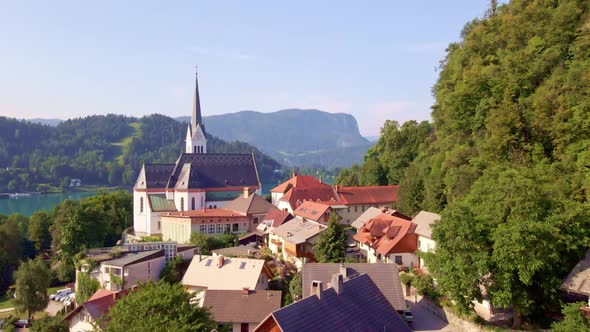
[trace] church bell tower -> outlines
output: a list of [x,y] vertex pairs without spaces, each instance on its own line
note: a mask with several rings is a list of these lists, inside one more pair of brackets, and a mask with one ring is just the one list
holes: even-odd
[[195,88],[193,104],[193,110],[192,114],[191,121],[187,129],[186,143],[186,147],[185,152],[187,153],[200,154],[207,153],[206,143],[207,143],[204,124],[202,122],[201,110],[198,83],[198,76],[195,71]]

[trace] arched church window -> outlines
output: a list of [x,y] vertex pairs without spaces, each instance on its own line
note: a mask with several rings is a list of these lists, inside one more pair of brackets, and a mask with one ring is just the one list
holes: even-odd
[[194,211],[196,207],[195,204],[195,197],[192,197],[191,202],[192,211],[193,209]]
[[180,204],[180,211],[184,211],[184,197],[181,197]]
[[196,155],[197,151],[197,146],[194,146],[193,149],[193,153],[195,153]]
[[144,211],[144,198],[142,197],[140,197],[140,213],[143,213]]

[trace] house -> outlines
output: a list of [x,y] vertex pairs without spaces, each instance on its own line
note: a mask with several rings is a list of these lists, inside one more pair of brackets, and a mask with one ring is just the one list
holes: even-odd
[[[293,207],[285,205],[279,206],[279,200],[289,191],[293,188],[300,189],[325,188],[330,189],[330,185],[323,183],[322,179],[311,176],[305,175],[299,175],[294,171],[291,178],[270,190],[271,194],[271,203],[276,206],[283,210],[288,209]],[[283,202],[288,202],[288,200],[284,200]]]
[[402,312],[407,309],[404,297],[397,267],[393,264],[389,264],[377,263],[373,264],[369,263],[307,263],[302,266],[302,287],[303,299],[313,295],[311,292],[311,286],[314,281],[321,281],[326,288],[330,287],[330,282],[333,275],[338,274],[342,275],[345,281],[365,273],[369,277],[397,312]]
[[293,216],[289,213],[285,211],[275,208],[268,212],[268,214],[263,218],[261,223],[256,227],[257,241],[258,243],[265,246],[269,246],[269,235],[270,231],[278,227],[284,223],[289,221],[293,219]]
[[406,219],[384,213],[372,219],[363,226],[360,229],[353,237],[358,244],[361,250],[366,256],[369,263],[381,262],[388,263],[396,263],[398,266],[408,268],[418,265],[418,259],[415,253],[417,249],[417,235],[415,232],[417,225]]
[[237,257],[257,255],[260,251],[255,245],[249,244],[247,245],[242,245],[231,247],[216,249],[210,251],[214,256]]
[[397,193],[399,189],[399,185],[389,186],[346,187],[337,185],[333,186],[323,183],[321,180],[311,176],[298,175],[295,172],[291,178],[271,190],[272,203],[280,209],[292,213],[302,204],[306,201],[319,202],[329,205],[342,217],[342,223],[349,225],[368,209],[371,207],[382,208],[392,208],[397,201]]
[[115,304],[117,299],[119,299],[124,296],[127,292],[114,292],[104,289],[99,289],[84,303],[80,305],[66,315],[63,320],[69,322],[69,331],[74,332],[94,331],[95,329],[93,324],[97,324],[100,317],[107,313]]
[[272,253],[276,255],[282,255],[283,259],[293,261],[300,268],[305,260],[316,260],[313,251],[313,246],[319,238],[319,234],[328,227],[324,225],[313,221],[305,221],[300,218],[296,218],[270,231],[269,236],[269,247]]
[[365,212],[360,215],[357,219],[353,221],[351,225],[358,230],[364,226],[367,222],[381,214],[384,213],[404,219],[411,220],[411,218],[395,210],[387,208],[383,208],[369,207]]
[[326,204],[318,203],[311,201],[305,201],[295,209],[293,213],[296,217],[300,217],[303,221],[312,221],[324,224],[327,224],[331,213],[334,213],[334,209],[330,205]]
[[[418,236],[418,250],[425,253],[435,250],[436,244],[432,237],[432,226],[436,221],[440,220],[440,215],[430,212],[424,211],[420,211],[411,221],[417,225],[415,232]],[[423,258],[419,258],[418,267],[421,268],[425,268],[425,266]]]
[[240,290],[210,290],[205,291],[202,302],[202,306],[209,309],[215,322],[220,326],[231,326],[231,331],[237,332],[248,331],[253,331],[256,326],[267,316],[274,311],[280,309],[282,292],[281,291],[269,290],[265,291],[261,290],[258,291],[246,289]]
[[337,331],[341,332],[354,331],[378,332],[385,331],[407,332],[412,331],[367,274],[362,274],[344,281],[343,275],[335,274],[331,280],[332,287],[325,289],[322,281],[312,281],[311,291],[313,295],[273,312],[263,320],[254,331],[261,332],[280,331],[284,332],[307,331]]
[[192,233],[200,233],[209,236],[215,236],[232,233],[239,234],[246,233],[250,230],[251,222],[248,216],[223,208],[207,209],[178,212],[171,212],[161,215],[161,230],[163,239],[180,243],[189,243]]
[[205,126],[202,120],[198,82],[196,75],[191,122],[188,126],[185,142],[185,152],[181,154],[175,163],[163,164],[145,163],[140,170],[133,189],[134,223],[134,230],[133,235],[139,238],[146,235],[158,235],[162,233],[160,218],[164,212],[180,212],[220,208],[242,194],[244,188],[254,191],[261,188],[255,159],[253,154],[238,154],[208,153]]
[[224,208],[231,211],[245,215],[249,218],[251,226],[249,227],[249,231],[253,231],[257,226],[264,216],[266,216],[270,210],[275,209],[275,207],[263,197],[254,193],[250,193],[249,188],[244,188],[243,194],[225,205]]
[[[98,281],[102,288],[112,291],[118,291],[123,289],[130,288],[140,283],[159,280],[159,276],[166,262],[178,256],[185,260],[192,259],[196,250],[196,246],[179,246],[175,243],[167,242],[155,242],[151,243],[146,243],[130,244],[109,248],[97,248],[87,250],[81,268],[76,275],[77,278],[79,273],[87,273],[92,277]],[[87,270],[93,267],[91,271]]]
[[339,210],[338,212],[342,218],[342,224],[350,225],[371,207],[382,209],[385,208],[393,208],[398,199],[397,195],[400,185],[382,186],[346,187],[337,185],[333,187],[337,194],[338,198],[342,205],[346,206],[346,210]]
[[185,288],[192,291],[196,291],[212,289],[221,290],[241,290],[246,287],[251,290],[266,290],[268,287],[268,280],[273,278],[273,273],[267,265],[264,260],[241,258],[229,258],[222,256],[207,256],[195,255],[192,260],[181,282]]

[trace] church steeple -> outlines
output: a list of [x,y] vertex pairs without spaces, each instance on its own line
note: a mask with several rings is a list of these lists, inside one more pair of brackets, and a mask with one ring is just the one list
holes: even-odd
[[187,129],[186,146],[185,153],[206,153],[206,138],[204,125],[202,122],[200,99],[198,85],[198,80],[197,73],[195,70],[195,88],[193,104],[193,110],[190,124]]
[[198,125],[200,125],[204,128],[202,121],[200,101],[198,82],[198,74],[196,68],[195,69],[195,87],[193,105],[193,109],[191,121],[191,128],[193,133],[194,133]]

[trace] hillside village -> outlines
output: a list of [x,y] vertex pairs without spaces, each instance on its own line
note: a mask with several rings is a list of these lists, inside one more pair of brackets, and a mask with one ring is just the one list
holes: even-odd
[[[590,15],[590,1],[514,0],[502,4],[492,0],[483,16],[468,22],[439,64],[430,121],[400,123],[383,117],[380,138],[369,148],[364,144],[338,149],[318,145],[290,151],[272,150],[288,159],[302,151],[300,162],[329,153],[331,159],[359,147],[368,148],[361,164],[338,170],[334,183],[309,168],[286,171],[272,158],[244,142],[224,142],[212,136],[202,113],[198,74],[190,88],[193,108],[187,126],[160,114],[138,118],[114,115],[89,117],[90,121],[68,121],[56,130],[11,119],[0,121],[0,156],[13,164],[1,167],[0,180],[13,190],[41,185],[43,190],[82,186],[88,177],[131,187],[130,191],[101,192],[79,200],[65,199],[51,211],[39,210],[31,216],[0,214],[0,331],[216,331],[220,332],[361,331],[531,331],[590,332]],[[231,137],[249,138],[259,143],[262,136],[241,133],[238,113]],[[280,127],[269,130],[273,139],[263,141],[267,148],[282,137]],[[351,116],[338,116],[348,128],[358,129]],[[44,144],[20,148],[31,137]],[[290,137],[297,137],[297,129],[290,128]],[[330,135],[314,129],[314,136]]]

